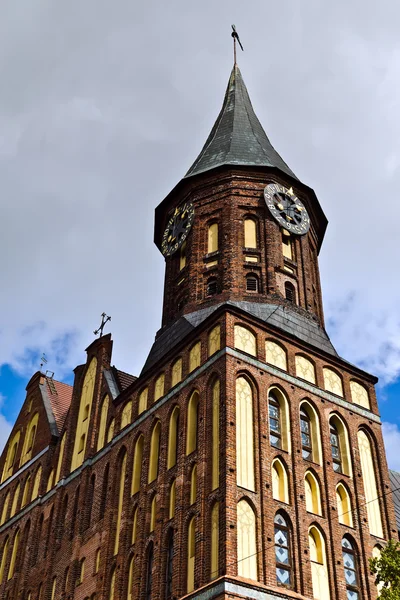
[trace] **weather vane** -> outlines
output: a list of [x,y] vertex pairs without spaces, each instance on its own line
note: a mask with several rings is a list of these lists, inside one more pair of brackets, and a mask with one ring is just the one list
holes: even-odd
[[45,353],[42,353],[41,360],[40,369],[41,371],[44,365],[45,363],[46,365],[48,361],[46,356]]
[[241,42],[238,34],[236,30],[236,27],[233,23],[232,28],[232,35],[234,42],[234,63],[236,66],[236,41],[237,41],[242,51],[244,51],[244,49]]
[[102,319],[101,323],[98,329],[93,332],[96,335],[100,334],[99,337],[102,337],[105,324],[109,321],[111,321],[111,316],[107,316],[105,312],[104,311],[101,315]]

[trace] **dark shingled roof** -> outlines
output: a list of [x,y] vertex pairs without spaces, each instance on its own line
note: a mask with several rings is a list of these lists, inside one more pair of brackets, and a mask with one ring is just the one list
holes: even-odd
[[[242,301],[229,301],[224,303],[227,307],[231,306],[236,307],[277,328],[286,332],[304,342],[336,357],[338,356],[326,332],[315,321],[295,312],[291,309],[280,305],[255,303]],[[208,308],[199,310],[183,316],[158,337],[151,348],[149,355],[143,368],[142,373],[148,370],[210,315],[222,305],[222,303]]]
[[287,175],[297,179],[295,175],[272,146],[264,130],[253,109],[243,78],[237,65],[235,65],[232,70],[221,111],[200,154],[186,175],[185,178],[213,169],[222,165],[234,165],[275,167]]
[[394,504],[395,514],[397,527],[400,536],[400,473],[389,469],[389,475],[391,487],[393,493],[392,495]]

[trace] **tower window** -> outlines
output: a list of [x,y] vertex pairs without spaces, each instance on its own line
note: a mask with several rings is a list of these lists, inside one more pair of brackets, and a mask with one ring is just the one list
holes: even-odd
[[254,292],[258,292],[258,280],[257,276],[253,275],[248,275],[246,278],[246,290],[249,291]]
[[311,421],[309,416],[305,410],[301,408],[300,415],[301,432],[302,448],[302,455],[305,460],[313,461],[312,450],[311,422]]
[[269,395],[269,418],[270,440],[271,445],[277,448],[281,448],[282,446],[281,423],[280,406],[272,391]]
[[342,547],[343,561],[347,594],[347,599],[358,600],[359,596],[358,573],[358,569],[356,552],[354,547],[350,540],[345,536],[342,541]]
[[255,220],[251,218],[246,218],[244,221],[244,246],[247,248],[257,248],[257,228]]
[[208,280],[207,285],[207,290],[206,294],[207,296],[211,296],[217,294],[217,280],[216,278],[212,278]]
[[296,294],[294,285],[290,282],[285,282],[285,296],[287,300],[293,303],[297,302],[296,301]]
[[288,259],[293,260],[292,243],[290,235],[286,231],[282,233],[282,248],[283,256]]
[[335,424],[332,421],[330,424],[330,437],[332,457],[333,464],[333,468],[335,472],[342,473],[342,464],[340,448],[339,435],[338,431]]
[[218,251],[218,223],[212,223],[208,228],[208,254]]
[[274,523],[275,545],[276,569],[276,574],[277,584],[290,587],[291,583],[291,564],[290,541],[290,531],[286,519],[279,513],[275,516]]

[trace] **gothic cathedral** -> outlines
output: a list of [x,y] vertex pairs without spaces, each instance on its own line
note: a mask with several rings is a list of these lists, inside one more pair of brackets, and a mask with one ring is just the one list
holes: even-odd
[[328,222],[313,190],[300,181],[274,149],[253,110],[240,70],[235,63],[231,73],[222,109],[202,150],[191,169],[155,210],[155,243],[165,258],[166,267],[162,324],[139,378],[112,367],[112,336],[103,334],[88,346],[86,363],[76,367],[73,388],[39,371],[28,381],[26,398],[0,460],[0,598],[7,600],[97,600],[254,599],[376,600],[378,593],[367,564],[397,532],[374,385],[378,379],[339,357],[325,330],[318,257]]

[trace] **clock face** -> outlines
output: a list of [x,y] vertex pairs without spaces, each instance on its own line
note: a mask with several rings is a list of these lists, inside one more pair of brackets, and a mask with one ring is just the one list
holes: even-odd
[[295,194],[292,188],[288,189],[277,183],[271,183],[264,188],[264,197],[267,205],[272,215],[279,224],[293,234],[303,235],[308,232],[310,225],[310,219],[306,209],[303,204]]
[[170,256],[180,248],[186,239],[192,225],[194,218],[194,208],[191,202],[188,202],[178,207],[177,207],[168,222],[162,238],[161,249],[164,256]]

